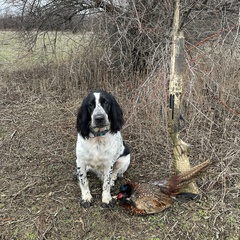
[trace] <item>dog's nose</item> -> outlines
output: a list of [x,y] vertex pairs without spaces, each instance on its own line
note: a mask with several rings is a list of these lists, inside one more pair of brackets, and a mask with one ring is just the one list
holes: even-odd
[[95,122],[98,124],[100,124],[104,122],[105,118],[103,114],[99,114],[95,116]]

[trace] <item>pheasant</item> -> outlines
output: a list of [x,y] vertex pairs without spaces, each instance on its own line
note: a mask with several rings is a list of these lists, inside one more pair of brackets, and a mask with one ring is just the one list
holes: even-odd
[[206,161],[200,164],[185,172],[174,175],[167,179],[160,180],[156,181],[152,181],[145,183],[133,183],[130,181],[120,187],[120,191],[116,197],[119,204],[120,205],[128,209],[131,213],[140,214],[151,214],[158,213],[169,207],[173,204],[176,199],[184,199],[191,200],[196,199],[200,195],[190,193],[180,192],[181,188],[192,181],[197,177],[210,165],[210,161],[206,159]]

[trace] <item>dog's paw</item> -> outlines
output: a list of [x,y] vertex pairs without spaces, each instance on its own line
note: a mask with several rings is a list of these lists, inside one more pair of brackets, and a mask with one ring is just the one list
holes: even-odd
[[114,207],[116,203],[117,202],[113,199],[108,203],[104,203],[104,201],[101,205],[102,208],[106,209],[110,209]]
[[88,207],[92,206],[93,202],[91,199],[91,201],[81,200],[80,203],[81,207],[86,208],[90,208]]

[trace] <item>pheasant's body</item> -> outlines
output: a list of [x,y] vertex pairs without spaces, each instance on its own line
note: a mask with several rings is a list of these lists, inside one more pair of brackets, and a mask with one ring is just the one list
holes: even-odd
[[171,206],[173,202],[174,201],[172,197],[163,193],[159,187],[159,186],[155,185],[151,182],[147,182],[149,183],[144,183],[138,184],[136,185],[132,194],[130,198],[130,202],[133,207],[131,207],[131,210],[141,214],[144,213],[150,214],[159,212]]
[[173,204],[175,197],[186,194],[184,195],[192,199],[194,194],[188,193],[180,193],[182,187],[195,179],[210,163],[210,161],[206,161],[192,168],[192,169],[178,175],[174,175],[168,179],[157,181],[152,181],[145,183],[132,183],[130,182],[126,184],[121,186],[120,191],[117,197],[120,203],[120,205],[124,206],[134,213],[141,214],[151,214],[160,212],[165,209],[169,207]]

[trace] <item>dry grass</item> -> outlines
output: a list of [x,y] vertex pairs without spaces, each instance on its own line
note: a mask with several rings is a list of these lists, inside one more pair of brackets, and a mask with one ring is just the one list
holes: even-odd
[[[1,196],[0,211],[0,239],[22,239],[26,240],[45,239],[194,239],[239,239],[240,213],[240,161],[240,116],[240,91],[237,77],[239,74],[237,58],[220,57],[212,51],[203,58],[199,58],[200,51],[207,51],[199,49],[195,54],[197,61],[190,63],[186,70],[182,112],[186,119],[186,126],[181,135],[184,140],[192,145],[190,158],[193,166],[208,158],[215,162],[207,175],[198,180],[198,185],[202,193],[202,198],[196,202],[186,203],[176,203],[172,208],[154,216],[131,216],[118,206],[110,210],[100,209],[101,183],[92,175],[90,179],[92,192],[95,197],[95,205],[87,210],[79,207],[80,190],[76,182],[72,181],[72,175],[75,170],[75,142],[76,138],[75,123],[76,113],[83,96],[90,90],[101,86],[115,95],[123,109],[126,121],[123,134],[132,151],[132,163],[125,177],[140,181],[165,177],[173,173],[172,145],[166,129],[167,85],[167,75],[164,69],[160,69],[151,75],[145,77],[133,76],[128,78],[119,76],[117,82],[115,73],[107,71],[96,59],[74,61],[48,68],[38,68],[1,74],[0,83],[0,100],[1,104],[0,121],[0,165],[0,192]],[[118,192],[119,181],[113,193]]]

